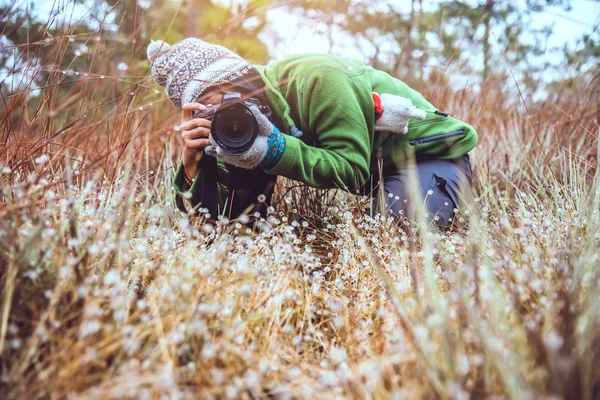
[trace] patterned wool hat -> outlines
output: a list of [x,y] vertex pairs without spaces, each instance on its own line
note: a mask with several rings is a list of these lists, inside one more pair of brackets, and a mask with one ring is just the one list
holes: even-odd
[[152,64],[151,71],[155,81],[160,85],[165,87],[165,91],[170,100],[179,108],[184,104],[195,101],[211,86],[216,84],[234,81],[242,78],[245,73],[251,69],[251,65],[238,55],[223,46],[211,44],[196,38],[187,38],[172,46],[163,41],[151,41],[147,49],[147,56]]

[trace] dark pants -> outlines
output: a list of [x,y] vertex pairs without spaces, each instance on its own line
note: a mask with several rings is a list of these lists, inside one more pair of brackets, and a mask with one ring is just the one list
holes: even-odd
[[[471,190],[471,181],[472,171],[469,156],[465,156],[451,160],[419,160],[414,165],[384,173],[384,182],[385,200],[388,212],[395,217],[399,223],[413,220],[415,216],[415,209],[411,204],[411,200],[408,174],[410,169],[415,170],[421,198],[424,202],[429,219],[435,221],[439,228],[445,230],[452,224],[455,212],[459,206],[459,194]],[[375,198],[375,210],[382,212],[378,207],[380,202]]]

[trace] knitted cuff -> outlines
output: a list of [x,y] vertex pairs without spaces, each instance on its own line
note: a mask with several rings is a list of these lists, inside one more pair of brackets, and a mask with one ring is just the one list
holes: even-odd
[[273,132],[269,135],[267,143],[268,147],[265,155],[259,166],[265,169],[270,169],[274,167],[278,162],[281,158],[284,152],[286,146],[285,139],[282,134],[274,124],[273,127]]

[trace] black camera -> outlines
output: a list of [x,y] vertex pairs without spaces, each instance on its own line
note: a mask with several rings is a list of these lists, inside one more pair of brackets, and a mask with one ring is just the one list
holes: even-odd
[[193,118],[200,118],[212,120],[211,127],[211,134],[213,139],[221,148],[226,153],[230,155],[238,155],[244,153],[251,147],[259,132],[258,122],[249,108],[252,106],[257,106],[261,112],[269,118],[271,113],[269,106],[262,106],[258,100],[253,98],[245,100],[240,92],[231,92],[223,94],[221,104],[209,106],[203,111],[194,111]]

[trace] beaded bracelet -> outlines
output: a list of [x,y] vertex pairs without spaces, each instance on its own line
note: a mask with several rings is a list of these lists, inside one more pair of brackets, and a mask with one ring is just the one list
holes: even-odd
[[183,167],[184,179],[185,183],[191,187],[193,185],[194,179],[190,177],[185,169],[185,167]]

